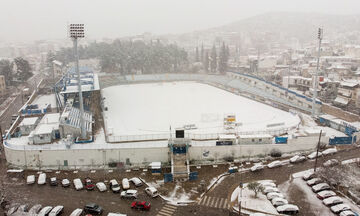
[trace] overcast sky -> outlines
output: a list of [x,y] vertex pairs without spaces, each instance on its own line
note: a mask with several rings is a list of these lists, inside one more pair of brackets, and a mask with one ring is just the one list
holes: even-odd
[[156,34],[181,33],[213,27],[229,23],[248,17],[267,12],[282,11],[316,12],[330,14],[360,14],[360,0],[0,0],[0,40],[14,41],[62,38],[66,38],[66,24],[73,22],[81,22],[86,24],[87,36],[92,38],[115,37],[139,34],[147,31]]

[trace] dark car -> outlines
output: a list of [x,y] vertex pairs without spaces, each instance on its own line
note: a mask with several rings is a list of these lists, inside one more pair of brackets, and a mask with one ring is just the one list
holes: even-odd
[[94,203],[90,203],[86,205],[85,204],[84,211],[84,212],[90,214],[101,215],[103,211],[103,209],[101,207]]
[[50,177],[50,185],[53,186],[57,186],[58,183],[56,177],[52,177],[51,179]]
[[147,202],[143,201],[134,201],[133,203],[132,201],[131,208],[141,210],[150,210],[151,204]]
[[95,186],[95,184],[93,184],[90,178],[86,178],[85,181],[84,185],[85,185],[86,190],[94,190]]

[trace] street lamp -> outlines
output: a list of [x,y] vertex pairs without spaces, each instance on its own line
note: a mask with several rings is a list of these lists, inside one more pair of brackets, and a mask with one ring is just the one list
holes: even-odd
[[312,113],[312,117],[315,117],[315,109],[317,93],[318,83],[319,64],[320,58],[321,46],[321,42],[323,38],[323,30],[324,29],[320,28],[318,30],[318,38],[319,42],[318,49],[317,63],[317,67],[314,80],[313,88],[313,96]]
[[81,82],[79,68],[79,60],[77,46],[77,42],[78,38],[84,38],[84,24],[70,24],[69,27],[69,35],[70,37],[73,41],[74,51],[75,65],[75,69],[77,74],[78,86],[79,97],[80,111],[81,132],[81,139],[86,139],[86,133],[84,115],[83,99],[82,95]]

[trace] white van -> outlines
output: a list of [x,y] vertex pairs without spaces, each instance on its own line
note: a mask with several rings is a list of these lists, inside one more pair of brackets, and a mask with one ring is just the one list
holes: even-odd
[[38,180],[38,184],[41,185],[45,184],[46,182],[46,174],[44,173],[40,173],[42,174],[39,174]]
[[80,179],[78,178],[77,178],[73,180],[74,185],[76,190],[80,190],[83,189],[83,185]]
[[30,175],[28,176],[27,177],[26,183],[28,184],[28,185],[36,183],[35,182],[35,175]]
[[124,190],[126,190],[130,188],[129,180],[127,178],[123,178],[122,181],[122,186]]

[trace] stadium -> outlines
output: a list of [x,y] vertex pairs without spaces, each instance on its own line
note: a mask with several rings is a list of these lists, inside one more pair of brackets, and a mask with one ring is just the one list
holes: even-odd
[[[53,169],[92,169],[108,167],[145,167],[154,162],[170,166],[173,178],[188,178],[190,174],[189,165],[205,163],[212,161],[236,160],[245,157],[254,157],[267,155],[274,149],[286,153],[312,150],[316,145],[320,129],[311,125],[305,126],[303,117],[311,112],[313,104],[311,99],[295,93],[251,75],[234,72],[223,74],[158,74],[136,75],[97,74],[88,68],[82,75],[82,85],[84,89],[87,133],[92,138],[85,142],[78,142],[76,138],[80,133],[78,101],[72,75],[64,76],[57,84],[58,91],[51,95],[42,95],[38,89],[31,97],[10,130],[4,143],[6,157],[10,166],[32,169],[46,168]],[[42,97],[53,97],[52,101],[56,101],[56,105],[50,104],[34,105]],[[28,136],[22,129],[28,126],[24,123],[29,123],[33,131]],[[333,131],[327,130],[322,139],[326,142]],[[321,103],[317,101],[315,109],[317,113],[321,112]],[[28,107],[42,107],[34,111]]]

